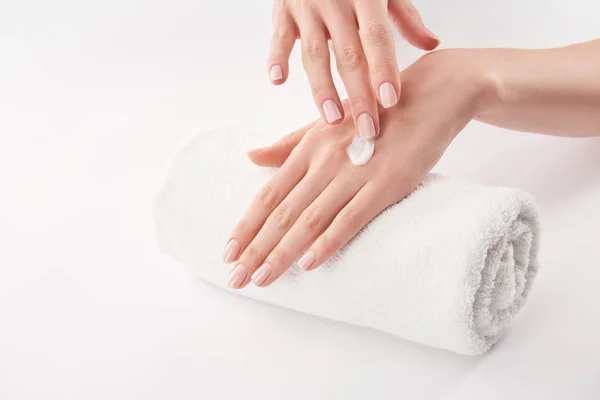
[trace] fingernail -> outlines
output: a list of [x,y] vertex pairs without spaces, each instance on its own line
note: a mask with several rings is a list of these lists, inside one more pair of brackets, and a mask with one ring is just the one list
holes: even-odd
[[283,79],[283,72],[281,66],[277,65],[273,65],[270,70],[270,80],[273,82]]
[[299,259],[297,264],[299,268],[300,268],[306,271],[307,270],[313,265],[316,259],[316,258],[315,254],[313,250],[310,250],[307,252]]
[[240,244],[234,239],[230,239],[226,246],[225,246],[222,258],[224,262],[229,263],[230,263],[236,259],[241,248]]
[[395,106],[397,104],[398,100],[397,94],[394,85],[389,82],[385,82],[380,85],[380,97],[383,107],[388,108]]
[[228,286],[233,289],[239,289],[245,280],[247,276],[247,271],[245,267],[241,264],[237,264],[235,268],[232,271],[229,276]]
[[253,282],[256,286],[260,286],[261,285],[268,279],[272,272],[271,269],[270,265],[268,263],[264,263],[260,268],[255,271],[251,278]]
[[358,133],[361,138],[366,139],[370,139],[376,136],[376,132],[374,122],[372,117],[367,113],[362,113],[358,118]]
[[322,106],[326,119],[328,123],[332,123],[342,118],[342,116],[338,107],[336,103],[332,100],[327,100],[325,101],[324,101]]

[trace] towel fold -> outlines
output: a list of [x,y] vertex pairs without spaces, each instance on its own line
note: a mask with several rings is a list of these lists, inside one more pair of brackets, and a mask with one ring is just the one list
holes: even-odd
[[[236,293],[303,312],[347,323],[374,328],[419,343],[471,355],[483,354],[497,341],[503,329],[524,304],[538,269],[538,241],[539,227],[537,207],[530,196],[516,189],[493,187],[456,180],[432,174],[407,198],[384,211],[361,231],[352,241],[321,267],[309,273],[294,268],[268,288],[256,288],[252,284]],[[159,244],[164,251],[191,268],[205,281],[225,288],[230,268],[221,261],[221,252],[235,223],[243,214],[252,198],[274,171],[252,166],[245,156],[250,133],[223,130],[208,132],[192,139],[175,157],[155,201],[155,217]]]

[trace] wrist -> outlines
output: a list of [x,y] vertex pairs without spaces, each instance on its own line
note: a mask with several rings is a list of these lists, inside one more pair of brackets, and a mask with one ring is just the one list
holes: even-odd
[[481,101],[476,118],[484,118],[488,115],[492,115],[523,106],[532,100],[537,102],[542,94],[541,90],[543,79],[543,74],[540,67],[545,62],[551,65],[552,59],[544,61],[546,57],[540,59],[540,55],[552,54],[547,50],[531,50],[507,48],[499,48],[497,49],[482,49],[485,53],[485,61],[482,65],[481,78]]
[[497,64],[501,56],[497,53],[499,49],[470,49],[457,48],[434,51],[425,56],[436,69],[444,69],[440,74],[442,80],[441,87],[449,89],[454,107],[458,107],[458,113],[464,118],[471,120],[497,106],[501,101],[503,89],[503,80]]
[[503,56],[502,53],[504,49],[474,49],[474,59],[466,61],[472,65],[476,65],[473,74],[473,78],[476,88],[474,96],[473,109],[473,120],[495,108],[504,101],[506,80],[503,75],[502,60]]

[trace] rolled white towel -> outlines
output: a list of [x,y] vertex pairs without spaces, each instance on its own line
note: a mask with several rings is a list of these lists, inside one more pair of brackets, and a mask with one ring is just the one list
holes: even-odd
[[[268,288],[257,288],[251,284],[236,293],[303,312],[347,323],[374,328],[415,342],[470,355],[483,354],[497,341],[503,329],[524,304],[538,269],[538,241],[539,227],[537,207],[530,196],[516,189],[491,187],[430,174],[410,196],[387,209],[370,223],[343,249],[322,266],[311,272],[303,272],[295,267]],[[191,268],[205,281],[225,288],[230,268],[221,261],[222,249],[237,220],[242,216],[251,199],[272,173],[271,169],[253,166],[245,157],[250,133],[223,130],[204,133],[194,138],[175,156],[155,201],[155,216],[159,244],[164,251]]]

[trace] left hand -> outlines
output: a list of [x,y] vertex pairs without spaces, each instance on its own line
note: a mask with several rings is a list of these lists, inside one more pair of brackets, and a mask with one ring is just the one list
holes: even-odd
[[225,249],[224,258],[226,262],[238,261],[230,276],[229,286],[237,289],[245,286],[252,280],[258,286],[266,286],[272,283],[301,256],[297,266],[305,270],[313,270],[326,260],[383,210],[407,196],[436,163],[452,140],[479,111],[484,101],[494,89],[493,79],[488,79],[486,50],[446,50],[427,54],[401,74],[406,89],[397,107],[381,111],[382,135],[377,139],[374,156],[366,165],[356,167],[349,160],[345,150],[354,137],[352,118],[347,118],[339,125],[331,126],[319,121],[289,135],[270,147],[248,153],[252,161],[262,166],[281,166],[255,198],[246,213],[237,224]]

